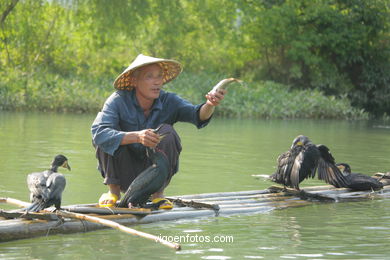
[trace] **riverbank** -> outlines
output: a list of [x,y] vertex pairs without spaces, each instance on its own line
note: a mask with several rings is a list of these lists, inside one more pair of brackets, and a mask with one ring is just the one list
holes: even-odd
[[[295,118],[308,118],[317,119],[321,118],[336,119],[367,119],[369,114],[352,106],[347,98],[337,98],[333,96],[326,96],[318,90],[292,90],[287,86],[271,82],[246,82],[242,85],[237,84],[229,87],[229,92],[220,109],[216,110],[216,116],[235,118],[270,118],[274,119]],[[25,75],[21,78],[17,76],[3,73],[0,77],[0,110],[29,111],[33,110],[42,111],[73,112],[83,113],[99,111],[107,97],[114,91],[112,84],[113,78],[97,79],[54,75],[50,74],[35,74]],[[166,91],[174,92],[194,103],[200,103],[204,101],[204,95],[220,80],[229,75],[190,74],[183,72],[177,79],[164,87]]]

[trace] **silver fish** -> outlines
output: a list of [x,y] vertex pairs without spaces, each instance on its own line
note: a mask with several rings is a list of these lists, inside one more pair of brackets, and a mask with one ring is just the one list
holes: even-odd
[[217,92],[222,89],[227,89],[227,88],[231,83],[235,82],[242,83],[242,80],[241,80],[234,78],[227,78],[222,80],[214,86],[212,90],[210,92],[213,94]]

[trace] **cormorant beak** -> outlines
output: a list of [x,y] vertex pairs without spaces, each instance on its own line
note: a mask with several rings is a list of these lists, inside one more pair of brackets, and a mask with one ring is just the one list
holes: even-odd
[[166,134],[164,134],[162,135],[159,136],[160,141],[168,135]]
[[[151,153],[155,154],[156,152],[156,147],[150,148],[152,147],[147,147],[146,149],[146,153],[147,157],[151,157],[152,154]],[[162,134],[164,135],[159,135],[159,139],[160,141],[168,135],[166,134]]]
[[296,146],[303,146],[303,142],[302,141],[298,141],[298,142],[292,145],[291,148],[291,149]]
[[[162,128],[163,124],[160,125],[160,126],[153,130],[155,133],[159,133],[157,132]],[[159,135],[159,139],[160,141],[169,133],[167,133]]]
[[342,173],[344,174],[342,175],[346,175],[345,172],[345,168],[347,168],[343,165],[337,165],[337,167],[341,172]]
[[156,133],[162,128],[163,124],[162,124],[155,129],[153,131]]
[[71,168],[67,161],[66,160],[62,166],[62,167],[67,168],[70,172],[71,170]]

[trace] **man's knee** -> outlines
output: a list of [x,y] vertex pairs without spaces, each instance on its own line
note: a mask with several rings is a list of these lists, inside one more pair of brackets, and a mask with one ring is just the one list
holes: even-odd
[[175,130],[172,125],[168,124],[163,124],[158,128],[160,129],[156,132],[161,135],[175,133],[177,134]]

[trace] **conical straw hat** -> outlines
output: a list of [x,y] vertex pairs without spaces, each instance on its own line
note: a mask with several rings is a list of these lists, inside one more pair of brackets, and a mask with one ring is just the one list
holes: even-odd
[[121,90],[132,90],[134,87],[135,81],[132,75],[134,71],[144,66],[152,64],[159,64],[163,71],[163,85],[175,78],[181,73],[182,69],[182,65],[178,62],[174,60],[157,58],[152,57],[139,54],[134,61],[130,64],[128,68],[123,71],[116,79],[113,84],[116,89]]

